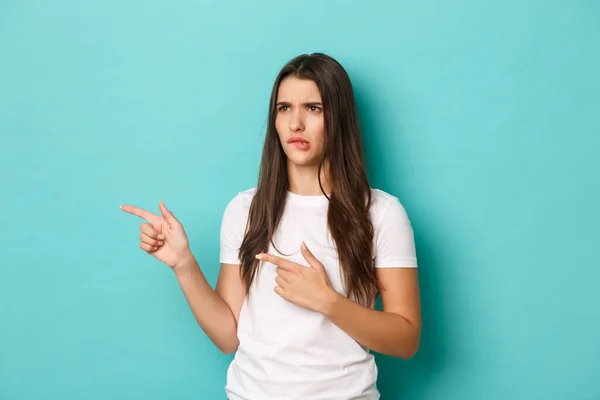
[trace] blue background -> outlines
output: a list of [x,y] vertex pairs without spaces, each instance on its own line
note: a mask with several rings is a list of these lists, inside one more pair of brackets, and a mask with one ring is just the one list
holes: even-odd
[[304,2],[156,0],[146,1],[2,1],[0,12],[0,399],[224,399],[225,372],[231,357],[220,354],[195,323],[171,271],[138,249],[138,219],[120,211],[119,204],[130,203],[156,211],[162,198],[188,230],[194,252],[212,285],[218,273],[219,225],[225,205],[237,192],[255,186],[272,81],[283,64],[299,53],[323,51],[337,58],[347,69],[355,86],[372,185],[400,197],[415,227],[423,301],[424,334],[419,354],[407,362],[378,356],[382,399],[600,399],[600,302],[598,296],[600,248],[600,3],[596,1],[454,1]]

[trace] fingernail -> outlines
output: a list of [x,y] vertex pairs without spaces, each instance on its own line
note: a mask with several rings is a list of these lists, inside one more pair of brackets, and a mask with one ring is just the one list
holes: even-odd
[[160,246],[162,246],[164,243],[161,241],[159,241],[158,244]]
[[262,260],[263,256],[262,254],[258,254],[254,257],[257,259]]
[[307,247],[304,241],[303,241],[301,245],[304,250],[307,250]]
[[158,239],[163,240],[165,237],[161,234],[160,233],[157,237]]

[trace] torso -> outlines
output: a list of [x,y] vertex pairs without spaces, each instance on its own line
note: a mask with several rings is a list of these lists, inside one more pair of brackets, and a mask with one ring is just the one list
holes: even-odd
[[[297,306],[285,300],[274,292],[276,268],[273,264],[263,263],[257,274],[248,298],[243,303],[238,324],[239,347],[228,371],[226,391],[231,400],[339,399],[379,399],[379,393],[376,386],[377,368],[372,354],[320,313]],[[327,227],[328,200],[323,196],[308,197],[289,194],[282,220],[273,240],[277,249],[270,244],[269,253],[309,266],[299,250],[302,240],[325,267],[332,286],[340,293],[344,293],[339,267],[339,259]],[[248,196],[248,207],[254,191],[241,192]],[[375,200],[373,217],[377,218],[377,197]],[[375,191],[374,196],[384,196],[383,192]]]

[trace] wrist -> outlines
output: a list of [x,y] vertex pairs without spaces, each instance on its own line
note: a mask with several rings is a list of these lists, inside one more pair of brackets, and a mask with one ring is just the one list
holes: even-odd
[[320,306],[320,310],[319,311],[327,317],[331,317],[334,313],[337,306],[340,302],[340,300],[343,300],[343,296],[331,287],[329,292],[325,295]]
[[196,260],[190,250],[183,255],[180,259],[172,268],[173,272],[178,276],[184,275],[188,275],[199,267]]

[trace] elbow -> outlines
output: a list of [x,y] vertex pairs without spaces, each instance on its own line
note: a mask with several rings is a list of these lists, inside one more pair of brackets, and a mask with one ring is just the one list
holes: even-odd
[[229,343],[224,343],[217,346],[220,351],[224,354],[226,355],[230,355],[236,352],[239,345],[239,342],[236,340],[235,342]]
[[226,355],[230,355],[236,352],[238,346],[237,345],[233,346],[231,345],[225,346],[223,345],[218,347],[221,352]]
[[418,337],[409,339],[407,338],[403,338],[399,340],[387,347],[387,349],[375,350],[385,355],[406,360],[408,360],[414,357],[418,351],[420,345]]
[[402,342],[399,347],[399,351],[397,355],[400,359],[408,360],[414,357],[418,351],[420,346],[420,329],[415,329],[414,335],[408,340]]
[[406,348],[398,354],[398,357],[404,360],[408,360],[414,357],[418,351],[419,347],[419,343],[417,341],[417,343]]
[[221,352],[225,355],[230,355],[234,353],[237,349],[238,348],[230,347],[228,348],[220,348]]

